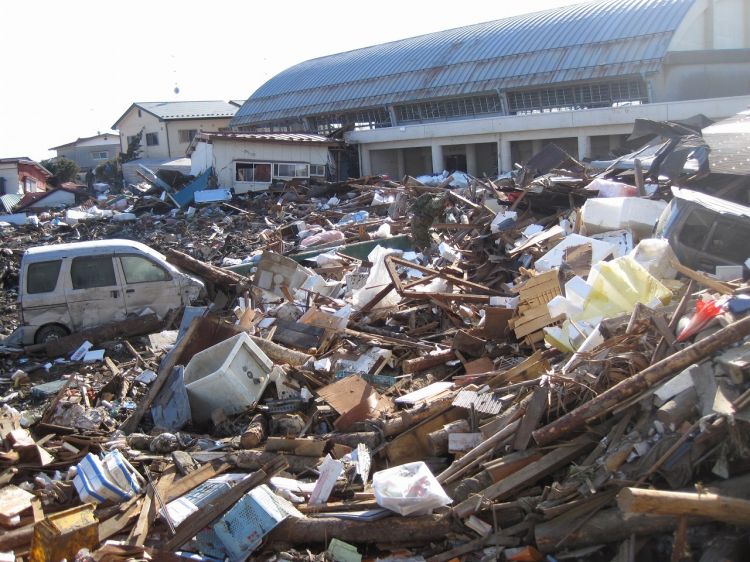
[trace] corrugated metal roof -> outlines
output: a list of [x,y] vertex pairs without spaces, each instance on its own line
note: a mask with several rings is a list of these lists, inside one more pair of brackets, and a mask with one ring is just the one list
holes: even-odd
[[308,143],[338,143],[339,141],[322,135],[301,133],[251,133],[229,132],[202,132],[197,135],[207,139],[222,139],[231,140],[248,141]]
[[[0,204],[6,213],[12,213],[14,208],[19,204],[23,196],[19,194],[8,194],[0,196]],[[0,217],[0,221],[2,221],[2,217]]]
[[633,75],[658,70],[674,32],[695,0],[608,0],[565,7],[443,31],[306,61],[281,72],[263,85],[246,101],[232,120],[231,125],[237,126],[311,114],[333,112],[429,98],[461,95],[560,82]]
[[234,104],[220,100],[213,100],[209,101],[186,101],[164,102],[136,102],[135,105],[163,119],[213,118],[228,117],[234,116],[239,107]]

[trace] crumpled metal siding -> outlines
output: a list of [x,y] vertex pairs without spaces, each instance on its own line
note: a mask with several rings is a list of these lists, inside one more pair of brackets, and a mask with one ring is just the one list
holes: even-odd
[[428,89],[430,98],[553,83],[573,79],[581,80],[622,76],[623,69],[632,75],[657,70],[674,32],[695,0],[610,0],[566,7],[429,34],[310,60],[289,68],[262,85],[237,112],[231,124],[236,125],[269,121],[305,114],[330,112],[424,98],[423,92]]

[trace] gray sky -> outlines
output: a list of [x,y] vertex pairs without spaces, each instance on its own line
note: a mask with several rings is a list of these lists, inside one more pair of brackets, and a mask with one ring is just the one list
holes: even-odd
[[9,0],[3,1],[0,97],[0,157],[27,156],[40,160],[54,155],[48,148],[108,130],[133,101],[244,99],[275,74],[295,64],[311,58],[459,26],[572,4],[580,0],[526,0],[522,2],[466,0],[459,2],[378,0],[371,2],[256,1],[132,0],[114,2],[110,0]]

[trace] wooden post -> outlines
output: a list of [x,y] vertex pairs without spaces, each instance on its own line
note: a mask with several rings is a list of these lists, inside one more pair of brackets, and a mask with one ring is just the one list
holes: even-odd
[[534,439],[540,446],[547,445],[581,428],[589,421],[605,414],[626,400],[650,388],[694,363],[698,363],[717,351],[739,341],[750,334],[750,315],[699,341],[645,369],[636,375],[624,380],[613,387],[551,423],[531,433]]
[[750,526],[750,501],[746,500],[709,493],[678,492],[633,488],[624,488],[617,496],[618,507],[626,514],[635,513],[661,515],[669,515],[678,517],[689,516],[704,517],[732,524],[744,526]]
[[243,288],[250,285],[250,279],[232,271],[217,267],[198,260],[182,252],[172,249],[168,249],[166,253],[168,262],[184,270],[195,274],[221,288],[230,292],[238,288]]

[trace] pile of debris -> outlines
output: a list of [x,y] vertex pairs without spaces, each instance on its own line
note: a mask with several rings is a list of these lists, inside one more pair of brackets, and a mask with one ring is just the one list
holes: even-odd
[[[677,229],[682,202],[716,210],[715,197],[682,188],[698,175],[674,163],[685,143],[667,140],[670,155],[631,170],[620,162],[597,174],[552,145],[513,176],[498,180],[468,177],[406,178],[401,183],[374,177],[305,188],[291,184],[259,196],[158,212],[153,207],[118,222],[109,217],[8,227],[0,262],[5,333],[13,331],[22,251],[33,245],[116,238],[145,241],[163,253],[168,262],[206,282],[204,301],[162,317],[146,313],[23,348],[10,336],[0,350],[0,464],[0,549],[34,560],[133,558],[177,555],[203,559],[336,560],[624,560],[737,560],[749,545],[743,527],[750,523],[750,381],[750,291],[741,262],[704,272],[684,246],[689,231],[652,239],[652,228],[662,212]],[[744,206],[722,202],[723,217],[750,218]]]

